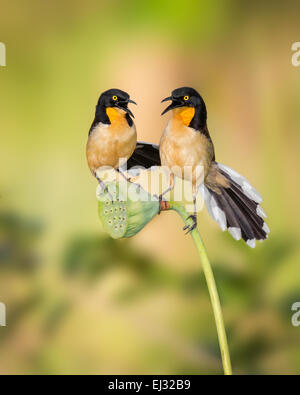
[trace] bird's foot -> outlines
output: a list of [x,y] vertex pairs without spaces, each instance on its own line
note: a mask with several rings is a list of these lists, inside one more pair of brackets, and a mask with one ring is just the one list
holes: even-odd
[[135,182],[133,181],[134,179],[130,177],[126,177],[124,174],[124,178],[127,182],[132,184],[133,183]]
[[155,197],[159,200],[159,210],[158,214],[159,216],[162,211],[166,211],[170,209],[170,202],[166,200],[163,199],[163,194],[158,196],[156,195],[152,195]]
[[183,229],[184,231],[187,230],[186,234],[190,233],[191,232],[195,229],[197,228],[197,217],[194,213],[194,215],[190,215],[187,219],[188,221],[188,219],[192,219],[193,220],[193,224],[189,225],[185,225],[185,227]]
[[163,207],[163,196],[161,193],[158,197],[159,201],[159,210],[158,215],[160,215],[163,208],[162,205]]
[[122,176],[125,181],[133,185],[137,186],[138,190],[138,194],[140,191],[141,187],[142,186],[134,181],[136,181],[136,177],[131,178],[126,176],[122,171],[118,170],[118,173]]
[[108,187],[105,183],[101,181],[100,183],[99,181],[100,189],[100,193],[99,191],[100,196],[105,195],[103,194],[107,194],[107,195],[111,201],[113,201],[113,197],[109,191]]
[[141,190],[142,187],[141,186],[139,183],[133,182],[136,180],[132,178],[131,178],[127,180],[129,181],[128,182],[132,185],[136,186],[137,187],[136,192],[139,194]]

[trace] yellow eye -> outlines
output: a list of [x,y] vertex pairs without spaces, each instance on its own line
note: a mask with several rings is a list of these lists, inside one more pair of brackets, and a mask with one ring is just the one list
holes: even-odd
[[189,96],[184,96],[184,100],[187,101],[189,100]]
[[118,97],[117,96],[113,96],[112,99],[115,101],[117,101]]

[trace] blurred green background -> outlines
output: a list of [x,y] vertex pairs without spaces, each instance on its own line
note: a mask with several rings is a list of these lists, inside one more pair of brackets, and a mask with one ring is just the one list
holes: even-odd
[[222,232],[204,210],[199,216],[199,227],[213,265],[222,301],[235,373],[260,374],[300,373],[300,329],[291,325],[291,304],[300,300],[300,252],[298,214],[300,69],[292,66],[291,44],[299,40],[299,2],[239,1],[137,1],[84,1],[0,0],[0,40],[7,46],[7,68],[0,67],[0,167],[0,301],[7,305],[7,328],[0,328],[0,374],[56,373],[145,374],[179,374],[222,373],[215,326],[203,273],[191,239],[183,235],[181,220],[174,213],[164,213],[153,220],[135,239],[114,241],[103,234],[97,215],[96,184],[86,165],[85,144],[99,94],[108,88],[117,87],[128,91],[139,104],[135,112],[139,139],[158,143],[167,119],[159,116],[163,108],[159,101],[178,86],[189,85],[200,91],[207,103],[209,128],[215,143],[217,159],[247,176],[262,194],[271,232],[270,238],[253,250]]

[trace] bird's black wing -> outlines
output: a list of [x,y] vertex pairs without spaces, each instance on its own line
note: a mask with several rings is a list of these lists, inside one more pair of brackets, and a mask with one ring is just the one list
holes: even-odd
[[147,169],[153,166],[161,166],[161,162],[159,152],[159,145],[143,142],[137,142],[137,144],[134,152],[127,162],[127,168],[128,170],[136,166],[143,167]]

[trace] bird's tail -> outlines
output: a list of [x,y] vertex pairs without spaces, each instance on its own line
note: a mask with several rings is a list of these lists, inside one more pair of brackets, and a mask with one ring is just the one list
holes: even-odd
[[160,166],[161,164],[159,152],[159,146],[154,144],[143,142],[137,142],[137,144],[134,152],[127,162],[127,169],[129,170],[135,167],[142,167],[148,169],[154,166]]
[[244,239],[249,246],[254,248],[256,244],[256,240],[263,240],[268,237],[269,229],[264,220],[266,216],[259,204],[262,202],[261,196],[250,184],[245,178],[227,166],[215,162],[213,166],[214,170],[214,176],[215,182],[206,181],[199,189],[204,199],[208,210],[212,218],[217,221],[223,231],[227,229],[236,240]]

